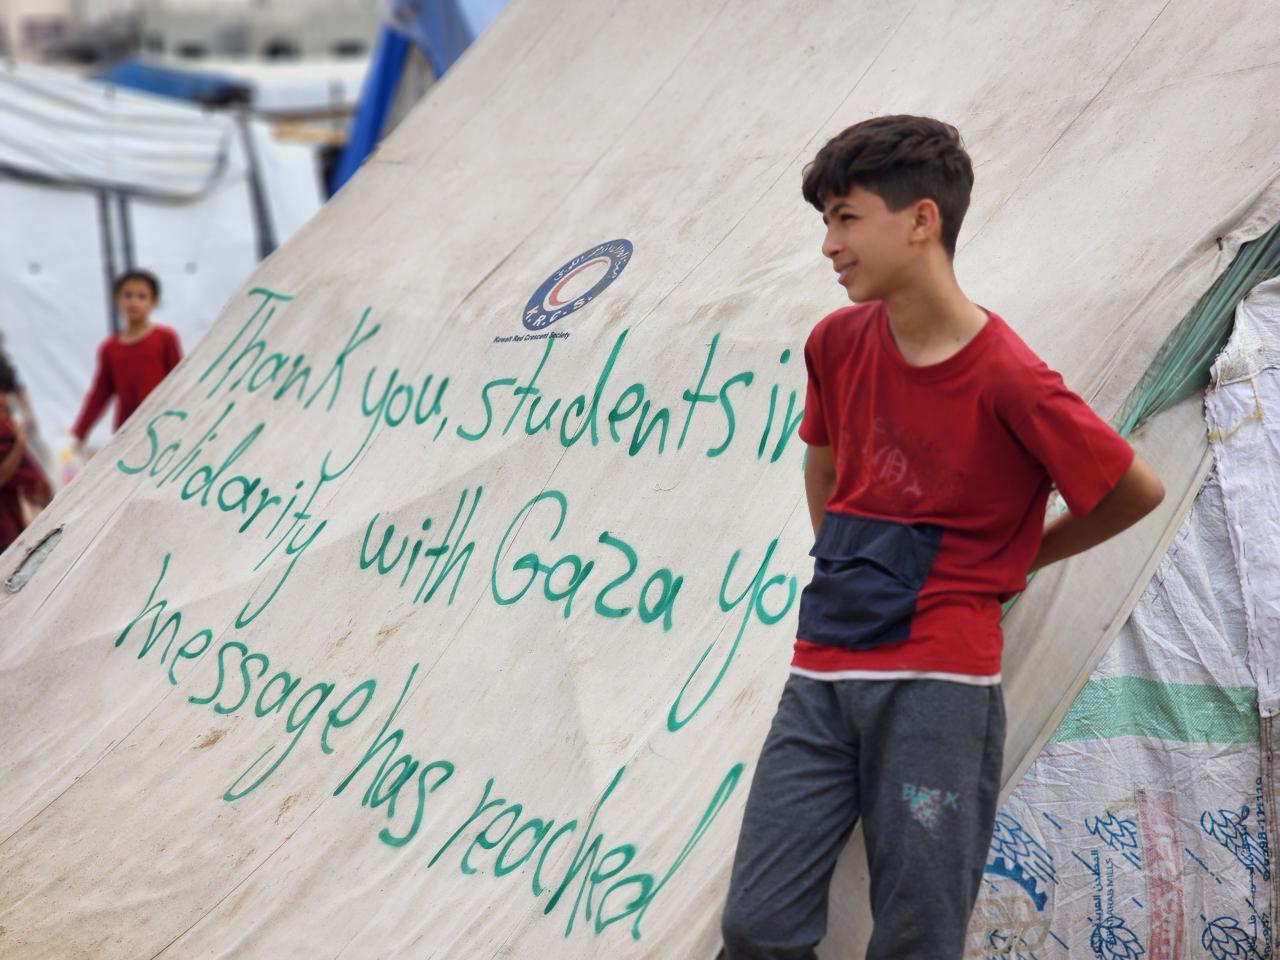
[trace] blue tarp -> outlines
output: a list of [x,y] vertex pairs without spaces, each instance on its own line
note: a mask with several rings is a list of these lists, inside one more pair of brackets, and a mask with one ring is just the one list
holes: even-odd
[[393,7],[393,19],[396,26],[411,37],[428,59],[437,78],[444,74],[505,6],[507,0],[395,0]]
[[212,105],[247,102],[251,99],[251,88],[242,81],[223,74],[160,66],[134,59],[126,59],[93,76],[96,81],[175,99]]
[[360,98],[350,124],[346,143],[330,177],[329,192],[332,196],[357,171],[364,160],[378,143],[400,76],[409,41],[405,36],[388,27],[383,27],[370,60]]
[[330,179],[329,188],[331,196],[353,175],[380,139],[390,105],[393,100],[410,40],[415,43],[427,58],[436,77],[441,77],[457,60],[474,39],[488,26],[506,4],[507,0],[395,0],[393,7],[393,26],[384,27],[371,60],[355,115],[352,120],[346,145]]

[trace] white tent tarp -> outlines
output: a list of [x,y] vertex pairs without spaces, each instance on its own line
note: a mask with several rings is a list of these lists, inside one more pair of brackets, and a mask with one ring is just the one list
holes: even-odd
[[[247,282],[194,353],[6,556],[8,567],[57,526],[62,538],[22,589],[1,601],[0,691],[6,750],[0,786],[0,927],[29,956],[711,957],[746,785],[783,681],[810,541],[795,430],[804,382],[799,350],[810,327],[841,300],[819,253],[820,221],[798,198],[799,170],[828,135],[883,111],[930,112],[961,126],[976,162],[978,185],[956,263],[967,290],[1000,313],[1105,415],[1115,412],[1179,319],[1237,251],[1280,213],[1280,118],[1262,109],[1278,79],[1265,3],[1011,4],[590,4],[513,3],[335,199]],[[1126,537],[1038,577],[1006,622],[1007,776],[1012,784],[1036,757],[1133,608],[1200,488],[1209,461],[1198,399],[1159,415],[1133,438],[1171,492],[1163,507]],[[826,957],[855,956],[866,931],[857,845],[840,865]]]

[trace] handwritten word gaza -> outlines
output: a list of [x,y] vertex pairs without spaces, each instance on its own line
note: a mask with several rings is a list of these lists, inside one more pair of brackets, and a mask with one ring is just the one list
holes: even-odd
[[[567,551],[552,561],[554,543],[563,531],[569,515],[569,499],[563,491],[550,489],[533,496],[515,512],[494,553],[489,576],[489,594],[495,604],[504,608],[539,595],[569,619],[577,595],[595,593],[589,609],[594,615],[611,621],[634,615],[644,624],[660,623],[664,632],[673,630],[676,604],[686,577],[660,566],[637,584],[634,577],[641,564],[639,554],[626,539],[604,530],[596,541],[608,548],[599,561]],[[718,595],[719,610],[737,615],[737,629],[727,641],[718,634],[703,650],[669,708],[667,726],[672,733],[683,727],[706,705],[728,673],[748,628],[757,622],[770,627],[782,620],[795,604],[798,583],[795,575],[775,571],[775,555],[779,540],[775,537],[766,547],[760,563],[748,577],[738,570],[743,551],[735,550],[728,561]],[[463,539],[484,489],[476,488],[461,527],[458,522],[467,508],[469,489],[463,489],[446,532],[437,545],[424,549],[425,540],[402,534],[396,552],[387,559],[396,531],[394,522],[385,526],[379,547],[370,551],[370,536],[380,516],[376,514],[367,527],[361,549],[360,568],[391,576],[404,563],[399,585],[404,586],[421,558],[424,571],[413,601],[429,603],[450,573],[457,569],[448,602],[452,603],[476,543]],[[550,526],[542,552],[531,550],[510,562],[508,547],[517,529],[541,530]],[[746,582],[734,598],[732,583]],[[423,532],[432,529],[432,517],[421,524]]]
[[[723,455],[737,439],[741,399],[758,379],[756,370],[713,373],[720,344],[718,332],[710,339],[698,379],[681,392],[677,404],[659,404],[653,387],[637,380],[626,385],[619,367],[630,329],[621,330],[594,378],[594,385],[560,396],[549,395],[541,383],[558,339],[549,337],[531,373],[493,377],[480,388],[477,412],[469,413],[452,431],[444,432],[451,417],[444,411],[451,378],[440,371],[409,373],[395,367],[370,366],[364,374],[359,408],[368,425],[362,441],[346,462],[353,462],[379,427],[394,429],[403,426],[429,427],[433,442],[444,437],[472,443],[517,431],[529,437],[553,436],[566,449],[584,441],[598,447],[605,437],[634,457],[650,446],[663,455],[670,445],[683,450],[695,418],[703,408],[717,411],[723,432],[719,442],[704,451],[709,458]],[[371,322],[372,307],[365,308],[341,349],[314,384],[315,368],[305,353],[280,350],[271,344],[267,329],[277,313],[296,300],[292,296],[257,287],[248,296],[257,301],[255,309],[199,377],[199,383],[208,385],[207,400],[220,393],[256,394],[275,402],[294,402],[307,411],[324,397],[323,413],[333,410],[352,356],[382,330],[382,324]],[[756,447],[756,458],[776,462],[784,455],[804,414],[796,389],[787,391],[784,408],[779,383],[770,387],[764,421]],[[784,366],[791,360],[791,349],[781,352],[778,363]],[[574,362],[562,375],[578,373],[582,365]],[[672,445],[669,436],[678,423],[680,433]]]
[[[693,851],[734,792],[744,767],[738,762],[726,772],[677,856],[662,873],[636,870],[637,845],[611,842],[596,824],[627,768],[619,767],[585,821],[526,815],[524,804],[493,796],[496,781],[490,776],[470,815],[451,831],[426,862],[427,870],[454,856],[460,873],[474,876],[487,868],[498,878],[530,866],[530,891],[535,898],[550,894],[542,910],[548,916],[573,895],[563,934],[568,937],[580,915],[598,934],[611,924],[630,919],[632,938],[641,939],[641,922],[657,897]],[[222,800],[233,803],[249,795],[269,779],[291,755],[315,720],[321,756],[335,752],[331,739],[361,716],[371,705],[379,685],[374,677],[356,683],[326,711],[338,685],[326,680],[303,686],[303,678],[287,669],[272,670],[270,655],[233,639],[220,644],[215,655],[217,674],[213,690],[186,698],[190,705],[207,706],[220,715],[239,714],[252,702],[252,717],[261,720],[273,714],[283,719],[284,739],[261,754],[224,792]],[[447,759],[423,760],[404,749],[405,728],[393,726],[419,668],[414,663],[388,716],[362,756],[332,792],[337,797],[365,776],[361,807],[376,810],[383,806],[388,824],[377,833],[382,843],[395,849],[407,846],[423,829],[428,797],[454,778],[457,766]],[[142,606],[113,642],[119,648],[145,620],[145,636],[138,644],[137,660],[143,660],[163,642],[158,658],[171,684],[177,686],[179,665],[199,659],[215,642],[211,629],[199,628],[181,641],[183,614],[159,594],[172,556],[165,553],[158,576]],[[577,844],[566,868],[556,873],[559,857],[577,838]]]

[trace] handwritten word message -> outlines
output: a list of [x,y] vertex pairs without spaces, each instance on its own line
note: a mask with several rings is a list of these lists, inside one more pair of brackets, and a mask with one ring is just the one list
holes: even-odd
[[[715,461],[744,436],[740,424],[766,375],[724,365],[719,333],[690,370],[688,386],[673,398],[625,375],[629,331],[620,332],[598,369],[558,362],[550,336],[528,369],[489,379],[470,397],[458,396],[448,369],[410,370],[379,364],[371,347],[383,327],[369,307],[350,323],[333,355],[315,357],[274,342],[274,318],[301,305],[287,294],[256,288],[249,297],[253,310],[198,376],[202,403],[159,411],[142,426],[141,441],[114,464],[119,473],[172,497],[245,543],[253,572],[272,564],[262,593],[238,605],[226,636],[194,622],[173,604],[172,549],[157,558],[151,586],[113,643],[156,665],[175,687],[204,659],[212,666],[207,689],[192,689],[188,706],[274,725],[279,739],[226,785],[222,801],[242,802],[288,764],[319,765],[343,743],[346,728],[371,709],[387,717],[354,766],[334,774],[333,796],[349,796],[382,818],[376,836],[387,848],[421,847],[426,870],[450,863],[463,875],[523,873],[545,913],[562,912],[566,937],[582,922],[598,933],[620,922],[640,939],[643,918],[734,794],[744,764],[730,764],[684,831],[686,842],[671,862],[647,865],[640,844],[621,838],[608,802],[628,771],[622,764],[587,814],[530,809],[489,775],[462,822],[446,822],[434,797],[471,790],[446,746],[420,743],[397,719],[420,670],[417,661],[396,679],[371,676],[355,681],[308,675],[305,665],[284,663],[254,636],[254,622],[287,591],[291,576],[331,528],[334,493],[381,431],[422,430],[427,442],[467,447],[510,435],[528,442],[611,447],[630,458],[687,453]],[[490,604],[517,625],[531,617],[572,618],[679,636],[683,624],[722,621],[695,653],[667,705],[666,731],[676,735],[713,701],[744,643],[784,621],[797,600],[798,578],[779,562],[778,541],[733,544],[698,557],[720,586],[710,597],[690,589],[689,570],[656,558],[642,530],[584,525],[588,512],[567,490],[536,487],[495,496],[492,485],[471,481],[451,491],[445,507],[417,520],[368,506],[360,520],[343,587],[355,592],[389,583],[405,605]],[[793,440],[801,415],[796,390],[770,385],[762,430],[751,432],[749,452],[764,467],[803,445]],[[296,430],[306,416],[358,422],[355,431],[322,431],[339,439],[308,464],[271,456],[273,431]],[[717,437],[709,447],[685,447],[692,435]],[[556,392],[547,383],[578,383]]]
[[[543,913],[552,914],[577,884],[564,929],[568,937],[580,915],[593,921],[596,932],[630,917],[632,937],[640,939],[640,923],[657,896],[691,853],[737,787],[743,768],[741,762],[729,768],[674,861],[663,871],[638,871],[633,865],[638,853],[635,843],[613,844],[596,825],[608,800],[627,770],[620,766],[585,822],[525,814],[523,803],[496,796],[495,781],[489,777],[470,815],[450,832],[426,862],[428,869],[443,861],[455,862],[461,874],[476,874],[485,868],[499,878],[536,859],[529,886],[535,898],[550,892]],[[380,682],[367,678],[338,695],[338,684],[328,679],[305,683],[301,674],[277,664],[273,672],[271,654],[235,639],[222,642],[214,655],[218,674],[211,690],[188,697],[188,703],[225,715],[251,709],[253,717],[282,719],[282,740],[264,752],[229,785],[222,798],[230,803],[242,799],[266,782],[289,758],[315,722],[313,740],[321,755],[334,753],[334,738],[374,703]],[[415,839],[423,826],[428,798],[453,778],[457,765],[448,759],[418,757],[405,748],[406,734],[402,727],[392,728],[419,666],[416,662],[410,669],[386,719],[360,759],[332,791],[337,797],[363,780],[362,808],[381,809],[390,824],[379,829],[378,838],[390,847],[403,847]],[[183,629],[183,615],[161,593],[171,559],[165,554],[158,576],[142,606],[113,642],[119,648],[133,637],[141,661],[163,642],[157,660],[174,686],[185,662],[200,658],[215,641],[210,628]],[[570,844],[578,842],[568,866],[556,878],[543,875],[548,855],[561,843]],[[412,798],[400,803],[403,790]]]

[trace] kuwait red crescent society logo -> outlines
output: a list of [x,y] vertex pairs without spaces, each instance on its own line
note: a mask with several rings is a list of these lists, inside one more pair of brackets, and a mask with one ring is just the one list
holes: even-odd
[[540,331],[587,305],[617,279],[628,264],[633,252],[633,244],[627,239],[616,239],[598,245],[578,255],[563,265],[543,282],[530,298],[523,313],[523,325],[530,331]]

